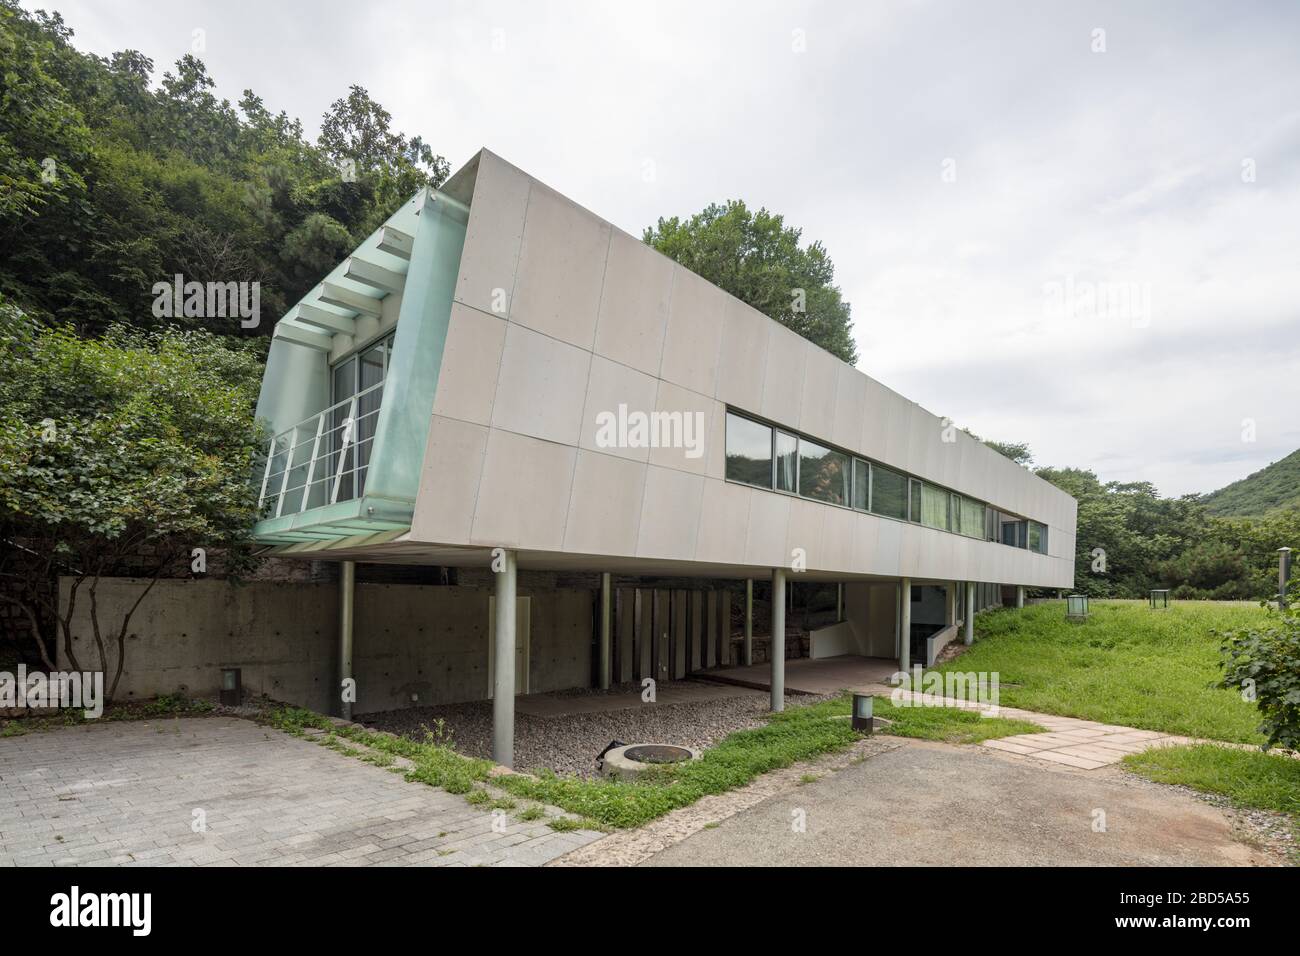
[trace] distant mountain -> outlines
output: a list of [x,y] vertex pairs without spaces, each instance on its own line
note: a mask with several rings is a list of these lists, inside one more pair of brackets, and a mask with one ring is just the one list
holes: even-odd
[[1244,478],[1206,495],[1203,500],[1210,513],[1221,516],[1254,517],[1280,508],[1300,506],[1300,449]]

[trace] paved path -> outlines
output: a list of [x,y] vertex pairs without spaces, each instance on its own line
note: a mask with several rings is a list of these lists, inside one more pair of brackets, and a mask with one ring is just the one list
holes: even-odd
[[882,687],[878,691],[882,696],[896,694],[925,706],[944,706],[988,712],[990,716],[1022,720],[1047,728],[1045,733],[1017,735],[983,741],[982,746],[1016,757],[1030,757],[1086,770],[1096,770],[1119,762],[1124,756],[1156,747],[1183,745],[1199,742],[1193,738],[1108,724],[1076,718],[1041,714],[1021,709],[999,706],[991,710],[980,704],[968,701],[904,691],[892,691]]
[[874,866],[903,865],[1242,865],[1271,862],[1265,855],[1237,841],[1227,814],[1194,798],[1116,773],[1090,773],[1066,767],[1012,760],[988,750],[914,741],[771,797],[651,856],[643,865]]
[[[602,836],[589,831],[555,833],[544,821],[522,822],[510,816],[493,827],[494,815],[440,789],[403,780],[399,775],[295,737],[236,718],[214,717],[92,724],[0,739],[0,865],[451,865],[540,865]],[[206,832],[193,832],[199,818],[206,822]]]

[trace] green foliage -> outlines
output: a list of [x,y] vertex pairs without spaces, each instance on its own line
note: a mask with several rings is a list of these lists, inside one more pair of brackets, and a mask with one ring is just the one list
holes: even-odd
[[1300,449],[1260,470],[1205,496],[1203,500],[1209,514],[1227,517],[1258,517],[1280,509],[1300,509]]
[[1000,705],[1167,733],[1245,743],[1261,743],[1258,708],[1234,692],[1214,686],[1220,678],[1218,633],[1228,629],[1259,626],[1267,617],[1259,606],[1177,602],[1167,610],[1151,610],[1145,602],[1091,601],[1090,618],[1082,623],[1066,621],[1063,601],[981,613],[976,619],[977,641],[956,660],[935,668],[939,671],[999,673]]
[[1155,782],[1186,786],[1205,792],[1222,795],[1243,806],[1282,812],[1300,818],[1300,761],[1286,756],[1225,747],[1212,743],[1180,747],[1155,748],[1123,758],[1125,767]]
[[782,217],[762,209],[753,214],[742,201],[732,200],[723,205],[713,204],[687,219],[659,219],[656,227],[644,230],[643,241],[684,266],[850,364],[857,362],[849,305],[834,284],[834,266],[820,241],[800,247],[801,230],[786,226]]
[[[249,532],[256,516],[256,493],[249,476],[261,438],[250,415],[261,377],[255,349],[196,331],[132,332],[113,326],[102,340],[83,340],[67,329],[43,327],[0,300],[0,535],[21,547],[0,553],[0,570],[21,580],[18,599],[7,593],[9,602],[29,601],[58,621],[70,665],[81,671],[69,630],[78,595],[86,584],[99,666],[107,671],[106,641],[117,642],[117,668],[108,691],[111,698],[121,673],[130,611],[106,633],[94,598],[99,578],[110,575],[152,576],[141,597],[159,575],[188,558],[193,548],[224,550],[233,572],[246,565],[252,545]],[[68,603],[60,609],[43,586],[54,572],[72,578]],[[142,570],[140,556],[152,556]]]
[[[1265,620],[1224,633],[1222,647],[1224,675],[1220,686],[1237,689],[1245,696],[1254,698],[1263,720],[1258,729],[1266,738],[1265,748],[1276,746],[1300,752],[1300,614],[1293,603],[1290,608],[1279,612],[1269,607]],[[1300,599],[1300,587],[1293,583],[1290,589],[1292,601]]]
[[1027,721],[997,717],[985,717],[976,711],[940,706],[894,706],[888,698],[879,697],[873,702],[874,715],[894,722],[882,732],[890,735],[941,741],[957,744],[977,743],[985,740],[1014,735],[1040,733],[1044,731],[1043,727]]
[[1021,442],[1005,442],[983,439],[968,428],[963,427],[962,431],[996,451],[1000,454],[1016,463],[1028,468],[1033,462],[1033,454],[1028,444]]
[[[59,14],[27,13],[13,0],[0,0],[0,289],[41,320],[72,325],[80,334],[99,334],[115,323],[143,329],[160,325],[151,312],[153,284],[180,274],[198,282],[260,282],[262,317],[280,315],[422,184],[439,184],[447,177],[448,163],[420,140],[392,130],[390,115],[357,86],[326,113],[319,146],[304,141],[300,122],[269,111],[253,91],[245,91],[237,108],[213,95],[214,82],[202,61],[187,54],[153,86],[154,62],[136,51],[123,51],[106,58],[78,52]],[[217,332],[239,334],[239,321],[184,319]],[[270,335],[272,323],[264,320],[254,334]]]

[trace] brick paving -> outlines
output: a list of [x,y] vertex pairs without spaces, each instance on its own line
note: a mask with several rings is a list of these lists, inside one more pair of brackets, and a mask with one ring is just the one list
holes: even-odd
[[[298,738],[234,717],[214,717],[91,724],[0,739],[0,866],[128,865],[539,866],[603,836],[591,831],[555,832],[542,820],[523,823],[508,812],[504,827],[493,828],[493,812],[470,805],[465,799]],[[207,828],[195,831],[200,810]]]

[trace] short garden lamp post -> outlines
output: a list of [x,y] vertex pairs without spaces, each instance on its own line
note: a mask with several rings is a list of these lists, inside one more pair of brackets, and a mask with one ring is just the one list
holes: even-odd
[[1151,609],[1167,609],[1169,605],[1169,591],[1166,589],[1152,589],[1150,592],[1150,605]]
[[240,668],[222,668],[221,677],[220,703],[224,706],[239,706],[242,698],[242,677]]
[[853,730],[870,735],[873,729],[873,696],[869,693],[854,692],[852,696],[852,719],[851,723]]
[[1089,613],[1088,596],[1084,594],[1072,594],[1067,596],[1066,601],[1067,603],[1066,614],[1067,619],[1079,621],[1086,620]]

